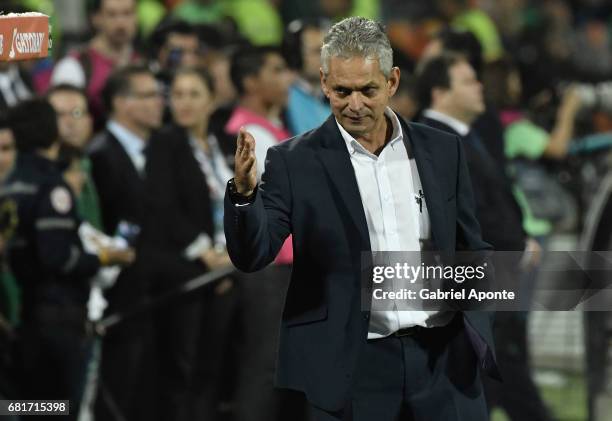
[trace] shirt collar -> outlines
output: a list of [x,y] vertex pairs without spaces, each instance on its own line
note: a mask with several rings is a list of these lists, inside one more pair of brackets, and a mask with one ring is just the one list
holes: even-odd
[[[388,106],[384,113],[390,120],[392,124],[393,130],[391,137],[391,139],[387,144],[393,146],[397,141],[401,141],[403,138],[403,132],[397,115]],[[372,154],[360,144],[354,137],[350,135],[336,119],[336,123],[343,138],[346,144],[349,154],[353,154],[358,151],[363,153]]]
[[141,138],[126,128],[115,120],[110,120],[107,124],[107,130],[113,134],[129,155],[137,155],[142,153],[145,147],[145,140]]
[[424,116],[429,118],[446,124],[456,131],[460,136],[465,137],[469,133],[470,129],[468,125],[461,121],[455,118],[448,115],[432,109],[426,109],[423,114]]

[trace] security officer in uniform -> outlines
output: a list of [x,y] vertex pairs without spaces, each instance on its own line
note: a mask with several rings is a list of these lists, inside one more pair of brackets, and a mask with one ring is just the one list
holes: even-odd
[[19,380],[22,384],[20,399],[57,399],[70,400],[70,419],[76,419],[81,398],[90,341],[88,333],[86,305],[89,294],[89,279],[96,274],[101,265],[130,264],[134,259],[133,250],[102,249],[98,256],[85,252],[78,235],[79,220],[77,216],[74,196],[65,182],[58,162],[59,140],[56,113],[46,100],[36,99],[21,103],[9,111],[9,124],[14,134],[18,151],[17,164],[0,191],[0,207],[3,221],[7,221],[3,235],[8,239],[8,262],[22,290],[21,325],[18,331],[18,353]]

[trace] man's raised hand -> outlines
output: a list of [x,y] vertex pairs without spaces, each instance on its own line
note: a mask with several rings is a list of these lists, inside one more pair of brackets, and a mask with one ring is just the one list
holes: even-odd
[[238,193],[245,196],[250,196],[253,192],[257,183],[257,169],[255,151],[255,140],[253,136],[242,127],[238,133],[237,144],[237,148],[235,158],[235,183]]

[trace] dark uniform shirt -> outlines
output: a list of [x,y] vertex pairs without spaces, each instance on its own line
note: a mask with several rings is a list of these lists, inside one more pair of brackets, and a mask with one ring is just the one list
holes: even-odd
[[79,221],[76,211],[75,199],[56,163],[36,154],[19,153],[14,171],[10,174],[0,192],[0,210],[8,242],[8,254],[9,264],[22,289],[22,315],[25,320],[40,308],[63,309],[73,308],[84,312],[89,293],[89,279],[98,271],[100,263],[97,256],[84,252],[78,233]]

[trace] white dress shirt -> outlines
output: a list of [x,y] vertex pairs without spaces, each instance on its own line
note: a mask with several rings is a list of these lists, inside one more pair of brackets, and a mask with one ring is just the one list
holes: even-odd
[[465,137],[469,133],[470,129],[468,125],[461,121],[453,117],[435,110],[431,109],[426,109],[423,114],[426,117],[443,123],[447,125],[457,132],[460,136]]
[[146,156],[144,152],[146,144],[146,139],[142,139],[132,132],[114,120],[110,120],[107,124],[107,130],[116,137],[119,142],[128,155],[139,175],[144,176],[144,173],[146,161]]
[[[387,108],[384,113],[392,121],[393,129],[391,139],[385,146],[379,156],[370,153],[337,122],[338,127],[346,144],[355,173],[366,218],[372,252],[421,252],[421,241],[430,239],[430,223],[427,205],[424,200],[421,209],[416,199],[422,191],[422,186],[414,156],[409,159],[404,140],[404,135],[398,118],[391,109]],[[371,312],[368,339],[385,337],[400,329],[415,326],[431,327],[445,324],[450,318],[436,311],[399,310],[407,305],[400,300],[395,300],[390,310],[377,310]],[[421,265],[419,253],[406,253],[413,260],[408,264]],[[393,280],[392,289],[398,292],[402,287],[402,280]]]

